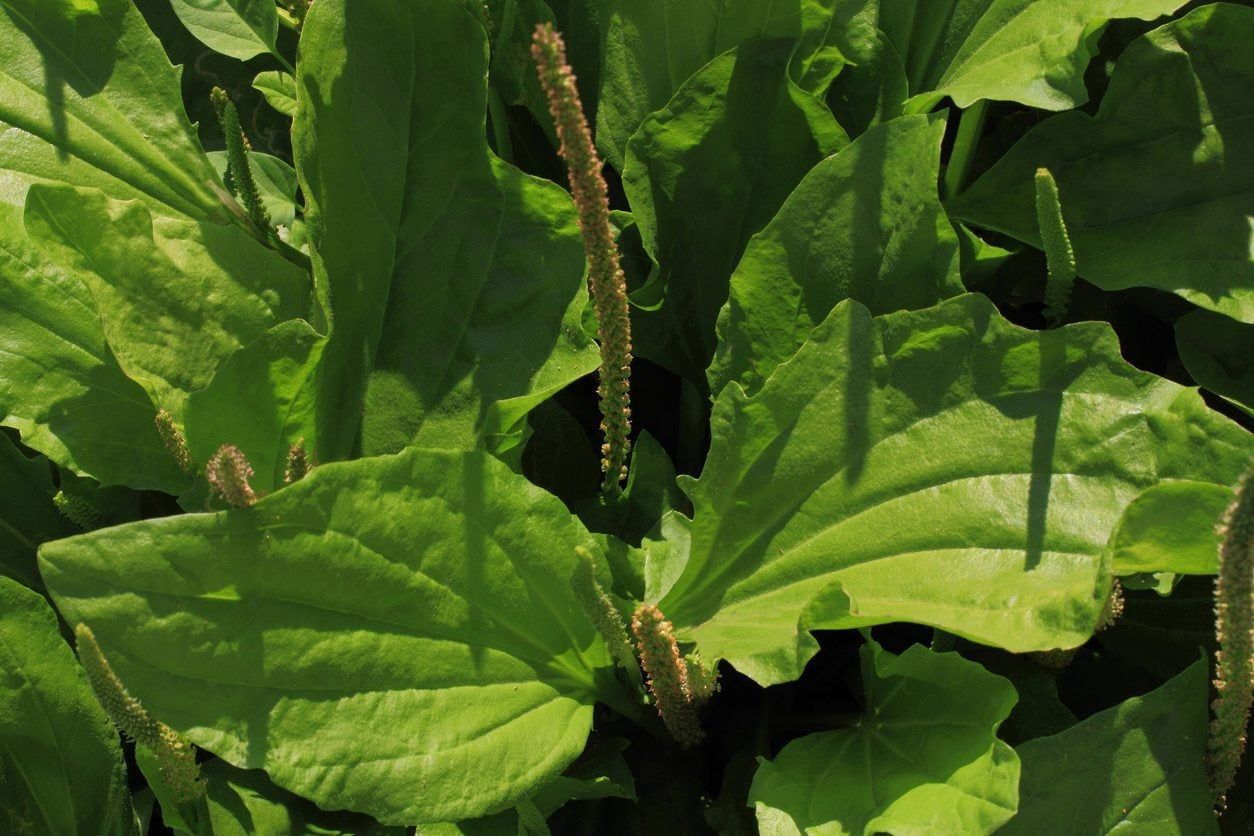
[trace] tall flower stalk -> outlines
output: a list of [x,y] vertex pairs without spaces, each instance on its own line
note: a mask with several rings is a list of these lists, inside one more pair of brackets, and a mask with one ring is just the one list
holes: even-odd
[[533,36],[532,53],[560,142],[559,152],[566,162],[573,200],[577,208],[588,267],[589,290],[597,316],[601,358],[598,391],[602,416],[601,428],[604,436],[602,451],[603,491],[618,491],[625,475],[630,443],[630,404],[629,381],[632,348],[625,276],[621,268],[609,212],[608,193],[602,169],[580,101],[573,72],[567,62],[564,41],[549,23],[538,25]]
[[1221,808],[1233,783],[1245,747],[1251,702],[1254,697],[1254,465],[1247,470],[1238,486],[1235,499],[1226,511],[1220,523],[1221,542],[1218,575],[1215,588],[1217,651],[1215,685],[1218,695],[1213,704],[1214,718],[1211,724],[1208,745],[1208,765],[1212,789],[1217,802]]
[[[632,618],[632,631],[637,643],[641,663],[648,676],[648,686],[659,714],[671,735],[685,748],[699,744],[703,737],[689,680],[688,666],[678,647],[672,625],[654,604],[640,604]],[[703,674],[701,686],[706,689],[706,678]],[[714,686],[711,682],[709,688],[711,694]]]
[[229,191],[240,199],[251,222],[262,232],[269,233],[272,228],[271,216],[265,206],[253,174],[248,156],[251,148],[240,122],[238,112],[234,104],[223,90],[215,87],[210,97],[224,134],[228,161],[224,181]]
[[1069,235],[1062,212],[1057,184],[1049,169],[1039,168],[1035,175],[1035,192],[1038,227],[1047,261],[1047,281],[1044,296],[1045,306],[1044,315],[1050,324],[1056,324],[1066,317],[1076,276],[1077,267]]

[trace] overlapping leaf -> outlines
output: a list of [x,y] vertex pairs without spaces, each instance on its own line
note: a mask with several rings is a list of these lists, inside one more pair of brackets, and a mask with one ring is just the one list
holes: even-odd
[[486,43],[483,27],[454,0],[321,1],[313,7],[303,34],[295,144],[298,171],[308,203],[316,275],[334,313],[320,389],[320,449],[329,460],[350,454],[360,423],[362,451],[392,452],[422,437],[425,443],[462,447],[474,445],[492,401],[532,395],[536,401],[597,366],[597,353],[581,329],[583,256],[571,201],[558,186],[526,176],[490,156],[484,134]]
[[279,27],[277,9],[274,0],[171,0],[171,5],[176,15],[194,36],[215,51],[241,60],[247,60],[264,53],[277,54],[276,43]]
[[234,765],[265,769],[275,782],[330,809],[355,809],[396,824],[469,819],[509,807],[561,772],[583,750],[595,697],[616,701],[608,653],[569,592],[575,546],[595,543],[559,502],[486,455],[412,450],[397,456],[326,465],[246,511],[176,517],[112,528],[46,545],[41,552],[44,578],[66,618],[90,624],[123,681],[156,716]]
[[864,304],[875,314],[925,306],[963,291],[958,272],[958,241],[937,198],[936,186],[945,122],[921,116],[905,116],[870,131],[833,156],[816,165],[797,186],[768,226],[751,239],[731,279],[730,297],[719,318],[717,355],[708,375],[712,392],[719,392],[728,380],[735,380],[752,393],[777,365],[791,356],[837,302],[850,297]]
[[213,185],[218,181],[183,110],[178,73],[172,66],[132,0],[93,0],[89,2],[48,2],[44,0],[3,0],[0,4],[0,125],[13,126],[0,135],[0,169],[16,170],[32,178],[100,188],[113,197],[127,199],[140,197],[166,212],[171,210],[200,219],[229,219]]
[[1097,714],[1058,735],[1031,741],[1017,748],[1022,764],[1019,813],[999,833],[1012,835],[1054,832],[1104,834],[1129,832],[1187,836],[1218,833],[1204,766],[1207,721],[1207,677],[1204,663],[1198,662],[1157,690]]
[[36,550],[40,543],[77,533],[72,524],[59,513],[52,501],[54,491],[48,462],[41,457],[27,458],[4,433],[0,431],[0,575],[6,575],[33,589],[43,589],[35,561]]
[[861,648],[863,685],[866,695],[866,713],[856,727],[809,735],[786,745],[774,759],[761,763],[749,793],[749,802],[755,805],[760,832],[777,836],[820,834],[939,833],[975,836],[992,832],[1013,816],[1018,800],[1019,759],[1011,748],[995,736],[1017,699],[1010,682],[953,653],[938,654],[916,644],[897,657],[872,643]]
[[1100,556],[1124,506],[1164,477],[1230,484],[1242,470],[1254,446],[1246,431],[1207,410],[1196,393],[1128,366],[1108,328],[1087,323],[1041,334],[1007,324],[983,296],[962,296],[929,309],[871,318],[865,308],[850,302],[839,304],[792,359],[780,366],[755,397],[728,386],[715,404],[710,454],[700,479],[683,483],[696,508],[688,543],[667,546],[672,561],[687,552],[681,572],[662,596],[660,607],[707,658],[724,658],[763,684],[795,678],[816,647],[806,629],[848,627],[900,620],[930,624],[981,642],[1017,651],[1073,646],[1089,638],[1109,591],[1109,576]]
[[131,809],[118,734],[100,707],[82,670],[61,635],[56,617],[42,596],[5,577],[0,577],[0,716],[0,825],[7,833],[90,834],[97,836],[125,836],[134,832],[134,815]]
[[1254,216],[1254,55],[1247,46],[1254,40],[1254,9],[1217,3],[1199,9],[1136,40],[1122,55],[1096,116],[1076,111],[1053,117],[1032,130],[967,191],[946,205],[952,215],[1040,246],[1034,206],[1033,175],[1038,167],[1047,167],[1057,181],[1080,276],[1103,288],[1153,287],[1178,294],[1193,303],[1245,323],[1254,323],[1254,262],[1250,258],[1250,216]]
[[658,311],[637,311],[633,333],[638,353],[698,383],[715,351],[715,321],[728,295],[728,280],[751,235],[766,226],[797,183],[820,160],[845,144],[845,137],[824,105],[792,84],[787,70],[793,43],[775,40],[747,43],[713,60],[687,81],[666,106],[648,118],[629,142],[622,181],[646,250],[658,265],[666,299]]

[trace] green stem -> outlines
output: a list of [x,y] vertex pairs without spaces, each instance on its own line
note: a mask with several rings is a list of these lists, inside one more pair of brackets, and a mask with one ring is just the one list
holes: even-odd
[[300,30],[300,23],[289,11],[280,7],[276,9],[279,24],[287,28],[296,31]]
[[986,117],[988,100],[980,99],[962,112],[955,140],[943,179],[943,195],[946,199],[954,197],[961,189],[965,181],[981,135]]
[[505,106],[498,91],[493,87],[489,85],[488,94],[488,100],[489,116],[493,133],[496,155],[504,161],[513,164],[513,152]]

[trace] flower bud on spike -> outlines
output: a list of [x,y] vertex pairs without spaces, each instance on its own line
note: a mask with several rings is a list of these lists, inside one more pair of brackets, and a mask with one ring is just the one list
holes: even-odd
[[312,470],[314,465],[303,445],[303,437],[289,448],[285,472],[284,483],[288,485],[300,480]]
[[107,661],[90,628],[79,623],[75,629],[78,656],[93,689],[113,724],[128,737],[152,751],[158,762],[162,776],[180,803],[196,800],[204,791],[204,783],[200,776],[193,746],[169,727],[153,718],[136,698],[130,695]]
[[603,491],[618,491],[625,475],[630,442],[630,399],[629,384],[632,346],[626,280],[620,266],[615,237],[610,221],[608,194],[599,159],[582,108],[573,73],[567,63],[563,39],[549,23],[538,24],[533,37],[532,53],[560,142],[559,153],[566,162],[570,186],[584,242],[588,271],[589,291],[597,318],[601,357],[598,391],[605,442],[602,448]]
[[102,520],[100,513],[88,502],[82,498],[59,490],[52,499],[59,512],[81,529],[85,531],[90,531],[100,527]]
[[253,470],[242,451],[231,445],[223,445],[210,459],[205,468],[205,474],[214,495],[233,507],[246,508],[256,503],[256,496],[249,482],[253,474]]
[[624,669],[638,678],[639,667],[623,622],[618,610],[596,580],[592,555],[584,547],[576,547],[577,564],[572,579],[572,586],[576,599],[607,645],[616,663]]
[[648,686],[662,720],[673,737],[685,748],[698,744],[703,737],[692,698],[685,661],[680,654],[671,624],[654,604],[642,604],[637,608],[632,621],[632,631],[636,639],[642,665],[648,675]]
[[190,455],[184,435],[174,423],[172,415],[166,409],[160,409],[155,416],[156,428],[165,448],[185,474],[192,475],[192,468]]
[[1216,673],[1214,683],[1218,695],[1212,706],[1214,713],[1208,743],[1208,766],[1213,794],[1220,809],[1225,805],[1227,793],[1232,785],[1245,747],[1251,700],[1254,696],[1254,548],[1254,465],[1240,480],[1234,501],[1226,510],[1218,528],[1222,538],[1215,591],[1216,605],[1216,632],[1219,648],[1216,657]]
[[228,189],[241,200],[249,217],[259,230],[269,232],[272,228],[272,222],[268,211],[265,207],[251,170],[248,154],[250,146],[239,121],[238,112],[224,90],[215,87],[211,92],[211,99],[226,140],[227,166],[224,181]]
[[1056,324],[1066,316],[1076,275],[1076,262],[1062,212],[1057,184],[1052,175],[1046,168],[1039,168],[1035,176],[1037,221],[1047,262],[1048,274],[1044,298],[1046,319],[1052,324]]

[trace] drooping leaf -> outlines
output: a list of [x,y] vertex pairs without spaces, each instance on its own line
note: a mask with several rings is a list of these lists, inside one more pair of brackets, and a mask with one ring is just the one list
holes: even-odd
[[648,117],[629,143],[622,181],[645,248],[658,265],[666,297],[659,311],[636,310],[632,328],[636,352],[698,384],[715,351],[715,321],[728,293],[728,280],[751,236],[766,225],[811,166],[846,143],[843,134],[822,102],[796,88],[787,75],[792,42],[774,40],[749,42],[713,60],[688,80],[665,107]]
[[1208,695],[1206,666],[1200,661],[1157,690],[1097,714],[1058,735],[1034,740],[1017,747],[1022,766],[1019,813],[998,833],[1011,835],[1057,832],[1096,834],[1124,833],[1185,834],[1189,835],[1218,833],[1204,767]]
[[4,350],[0,352],[0,414],[3,424],[20,431],[23,443],[63,466],[93,476],[102,483],[180,492],[188,482],[164,447],[153,423],[157,409],[144,390],[124,374],[105,341],[96,304],[88,288],[73,274],[51,263],[25,234],[21,209],[0,201],[0,329],[4,335]]
[[1233,490],[1225,485],[1206,482],[1167,480],[1148,489],[1127,506],[1108,546],[1112,568],[1116,575],[1163,572],[1212,575],[1216,570],[1220,538],[1214,530],[1226,507],[1233,501]]
[[1254,437],[1203,406],[1196,392],[1134,369],[1123,360],[1109,328],[1086,323],[1048,332],[1025,331],[1004,321],[986,298],[968,294],[927,309],[872,318],[860,304],[842,302],[754,397],[727,386],[714,407],[711,450],[700,479],[680,481],[696,508],[686,564],[659,604],[685,639],[695,641],[707,659],[723,658],[763,684],[795,678],[816,647],[807,629],[852,627],[897,620],[933,625],[961,636],[1018,652],[1078,645],[1091,635],[1111,584],[1101,554],[1123,508],[1145,489],[1167,477],[1230,484],[1254,450]]
[[308,275],[237,228],[154,216],[142,202],[112,200],[99,191],[37,184],[28,191],[25,219],[27,231],[45,252],[84,281],[94,297],[106,340],[123,371],[146,390],[153,401],[181,420],[186,395],[209,384],[220,363],[238,348],[253,342],[275,323],[308,314],[311,294]]
[[954,653],[934,653],[916,644],[897,657],[872,642],[862,648],[863,687],[866,695],[866,713],[856,727],[808,735],[786,745],[773,760],[762,760],[749,793],[762,833],[780,836],[823,833],[871,836],[881,833],[941,833],[963,836],[990,833],[1013,816],[1018,799],[1019,759],[1012,748],[996,738],[997,727],[1007,718],[1016,700],[1015,688],[1005,679]]
[[[946,95],[963,109],[980,100],[1011,101],[1046,110],[1067,110],[1088,101],[1083,72],[1096,51],[1098,37],[1108,20],[1123,18],[1152,20],[1184,6],[1183,0],[877,0],[832,0],[838,18],[852,21],[846,30],[833,27],[831,37],[856,65],[842,92],[875,93],[886,90],[902,91],[895,79],[904,77],[908,99],[895,103],[917,113],[927,112]],[[890,107],[888,117],[900,112]]]
[[751,239],[731,279],[730,299],[720,314],[718,350],[708,376],[713,393],[733,379],[749,392],[755,391],[779,363],[791,357],[837,302],[852,297],[877,314],[922,307],[964,291],[958,269],[958,240],[940,204],[936,188],[945,123],[922,116],[905,116],[873,129],[808,172],[766,228]]
[[272,107],[279,112],[287,116],[294,116],[297,108],[297,87],[295,77],[287,72],[279,71],[266,71],[258,74],[253,82],[254,89],[258,90]]
[[1053,117],[1033,129],[968,190],[946,205],[952,216],[1040,245],[1033,204],[1033,173],[1046,166],[1056,178],[1080,276],[1107,290],[1147,286],[1173,292],[1199,306],[1247,323],[1254,323],[1254,262],[1250,258],[1248,217],[1254,214],[1254,54],[1247,47],[1254,38],[1254,9],[1223,3],[1205,6],[1138,39],[1123,52],[1095,117],[1078,111]]
[[151,204],[201,219],[229,219],[212,185],[218,181],[184,112],[177,72],[131,0],[92,0],[88,2],[49,2],[45,0],[2,0],[0,8],[0,121],[21,131],[6,130],[0,140],[0,169],[15,169],[35,179],[98,187],[117,199],[143,198]]
[[487,455],[412,450],[396,456],[320,466],[298,483],[261,500],[249,510],[144,521],[46,545],[41,553],[44,578],[64,614],[93,628],[120,677],[154,715],[235,766],[264,769],[276,783],[327,808],[363,811],[386,823],[449,821],[480,816],[509,807],[560,773],[584,749],[594,698],[618,699],[605,646],[568,591],[578,545],[597,546],[558,501]]
[[43,587],[35,561],[36,549],[41,543],[78,533],[78,529],[58,511],[52,500],[54,492],[49,464],[43,457],[27,458],[5,433],[0,432],[0,574],[18,581],[29,588],[42,591]]
[[392,452],[421,438],[430,445],[473,446],[492,401],[530,396],[527,408],[596,366],[599,355],[577,325],[582,303],[583,254],[570,197],[554,184],[529,177],[491,157],[484,137],[486,38],[482,26],[455,1],[318,0],[305,23],[295,140],[297,166],[308,203],[316,274],[331,299],[332,329],[325,356],[318,449],[330,460],[350,453],[360,423],[364,452]]
[[1175,323],[1176,344],[1182,361],[1192,377],[1204,388],[1235,401],[1249,411],[1254,412],[1254,324],[1242,323],[1204,309],[1198,309],[1187,314]]
[[276,47],[279,25],[277,7],[274,0],[170,0],[173,10],[183,24],[199,40],[214,51],[241,60],[247,60],[265,53],[278,54]]
[[288,453],[293,444],[299,444],[316,461],[315,386],[317,370],[326,340],[301,319],[277,325],[254,342],[237,350],[223,363],[209,385],[188,397],[185,423],[187,441],[192,461],[202,466],[224,444],[232,444],[245,454],[254,470],[251,487],[264,494],[283,486]]
[[88,681],[60,632],[55,615],[41,595],[8,578],[0,577],[0,825],[6,833],[91,834],[95,836],[126,836],[134,832],[134,814],[131,810],[118,734],[95,699]]
[[601,15],[603,51],[596,128],[597,146],[609,163],[622,172],[629,140],[649,115],[665,106],[675,92],[693,75],[714,58],[750,40],[760,38],[796,37],[801,32],[801,7],[798,0],[764,3],[754,0],[733,0],[717,3],[691,3],[684,0],[604,0]]

